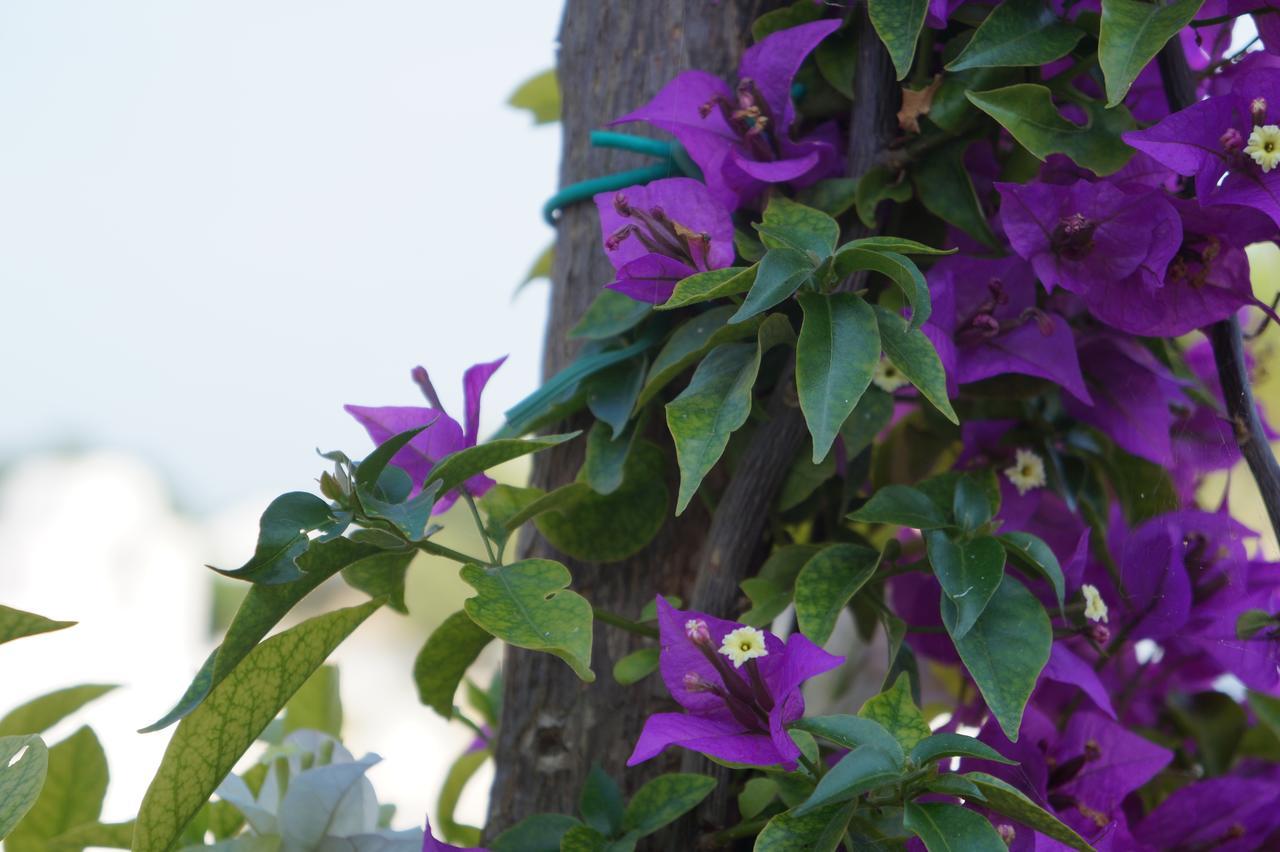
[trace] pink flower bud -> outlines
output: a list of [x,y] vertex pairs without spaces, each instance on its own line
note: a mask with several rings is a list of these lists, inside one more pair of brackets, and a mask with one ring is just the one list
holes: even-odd
[[1234,128],[1228,128],[1220,138],[1220,143],[1225,151],[1230,152],[1237,151],[1244,147],[1245,140],[1240,131]]
[[715,691],[715,685],[695,672],[687,672],[683,677],[683,686],[687,691],[696,693],[703,692],[711,692]]
[[706,622],[700,619],[691,619],[686,622],[685,627],[686,635],[694,644],[710,646],[712,643],[708,627]]

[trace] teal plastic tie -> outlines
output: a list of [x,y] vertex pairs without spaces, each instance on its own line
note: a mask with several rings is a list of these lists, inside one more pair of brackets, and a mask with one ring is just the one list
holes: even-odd
[[660,158],[660,162],[649,166],[579,182],[563,188],[550,198],[543,207],[543,217],[548,224],[555,224],[556,212],[570,205],[593,198],[598,193],[618,190],[672,176],[685,176],[701,179],[701,172],[678,142],[639,137],[613,131],[597,130],[590,133],[591,144],[596,147],[619,149]]

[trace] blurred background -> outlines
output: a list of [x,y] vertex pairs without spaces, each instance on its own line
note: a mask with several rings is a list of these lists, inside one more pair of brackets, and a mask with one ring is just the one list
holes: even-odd
[[[559,0],[529,0],[479,15],[475,4],[372,0],[62,2],[58,0],[9,0],[0,10],[0,286],[5,314],[0,442],[0,602],[81,624],[70,630],[0,647],[0,713],[51,689],[87,682],[123,685],[84,713],[105,743],[113,774],[104,820],[132,818],[170,733],[135,734],[170,708],[219,637],[239,590],[201,566],[236,566],[252,552],[260,511],[279,492],[310,489],[323,466],[315,448],[363,455],[371,444],[341,405],[422,404],[408,370],[427,365],[447,408],[461,410],[461,373],[470,364],[510,354],[486,393],[483,430],[497,428],[504,410],[537,386],[546,304],[545,281],[515,290],[552,236],[538,211],[556,185],[560,131],[504,104],[520,82],[553,64]],[[338,651],[349,749],[385,756],[370,774],[382,800],[399,805],[396,827],[417,826],[435,801],[446,767],[472,738],[466,727],[447,724],[419,704],[410,675],[413,657],[430,630],[468,595],[452,564],[421,558],[409,573],[409,618],[382,610]],[[1280,359],[1266,346],[1259,359],[1262,397],[1280,423]],[[335,581],[307,601],[286,623],[361,598]],[[1260,530],[1264,520],[1247,473],[1232,476],[1233,508]],[[1280,252],[1253,253],[1258,296],[1269,300],[1280,284]],[[490,777],[486,770],[470,786],[457,814],[479,822]],[[468,518],[456,517],[439,540],[466,551]],[[525,467],[500,470],[500,479],[520,483]],[[1205,493],[1216,502],[1227,477],[1219,477]],[[486,657],[480,679],[491,674],[497,658]]]
[[[260,511],[277,493],[311,489],[323,466],[315,448],[365,455],[371,443],[341,405],[423,404],[408,370],[427,365],[446,405],[460,415],[462,371],[471,363],[511,355],[486,391],[483,430],[497,428],[503,411],[537,386],[546,305],[545,281],[514,291],[552,236],[538,210],[556,186],[560,130],[504,103],[520,82],[553,64],[559,0],[531,0],[481,14],[475,4],[372,0],[225,0],[221,2],[13,0],[0,5],[0,279],[5,321],[0,337],[0,602],[80,624],[70,630],[0,646],[0,715],[34,695],[82,682],[123,684],[52,735],[53,742],[87,719],[105,743],[113,777],[103,818],[131,819],[171,732],[136,734],[171,707],[216,641],[235,598],[203,564],[236,567],[252,552]],[[382,800],[399,804],[396,827],[419,826],[449,763],[472,737],[419,705],[410,675],[413,658],[429,631],[467,596],[453,565],[424,560],[409,573],[410,618],[379,611],[338,653],[350,750],[384,755],[370,775]],[[363,597],[335,582],[286,622]],[[477,777],[458,815],[479,821],[488,777]]]

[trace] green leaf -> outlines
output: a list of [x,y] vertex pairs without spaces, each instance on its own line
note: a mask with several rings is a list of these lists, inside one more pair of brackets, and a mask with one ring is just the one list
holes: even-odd
[[623,484],[609,495],[596,494],[584,483],[578,484],[580,494],[538,514],[534,521],[539,531],[550,544],[564,554],[589,562],[617,562],[642,550],[660,530],[667,517],[669,505],[669,491],[664,473],[668,464],[664,452],[650,441],[637,441],[624,463]]
[[1009,555],[1015,562],[1039,573],[1051,582],[1060,608],[1063,606],[1065,597],[1065,578],[1056,556],[1048,545],[1041,539],[1031,534],[1023,532],[1009,532],[997,537]]
[[635,300],[614,290],[601,289],[587,310],[567,335],[571,339],[601,340],[617,336],[633,328],[652,312],[652,305],[645,302]]
[[888,309],[877,305],[875,309],[880,329],[882,347],[887,357],[920,392],[951,422],[958,424],[959,420],[948,398],[945,373],[941,362],[930,340],[920,330],[909,328],[905,320]]
[[345,583],[373,598],[386,598],[390,608],[403,614],[408,612],[404,597],[407,571],[416,554],[416,549],[383,551],[355,561],[341,571]]
[[[429,425],[411,429],[392,436],[377,446],[374,451],[357,465],[354,478],[357,490],[377,495],[380,490],[381,480],[385,471],[389,469],[391,459],[420,433],[431,427]],[[403,494],[386,494],[380,495],[395,500],[403,500],[408,491]],[[407,486],[413,486],[410,481]]]
[[467,751],[458,756],[451,765],[445,777],[437,802],[437,811],[440,830],[449,842],[454,843],[474,845],[480,843],[480,833],[478,829],[458,822],[455,818],[456,807],[468,782],[492,755],[487,748],[473,751]]
[[1050,89],[1034,84],[1018,84],[995,90],[965,93],[970,101],[1002,125],[1033,155],[1042,160],[1052,153],[1062,153],[1101,177],[1122,169],[1134,152],[1119,136],[1122,132],[1134,129],[1135,123],[1127,109],[1121,106],[1107,110],[1099,102],[1088,102],[1089,124],[1083,127],[1065,119],[1053,104]]
[[852,812],[851,807],[843,803],[835,803],[803,814],[793,809],[773,816],[758,836],[754,846],[755,852],[835,852],[842,840]]
[[973,476],[965,475],[958,480],[953,499],[953,515],[961,528],[968,532],[972,532],[990,521],[994,513],[994,508],[984,485]]
[[1004,578],[975,624],[959,640],[953,633],[958,620],[957,608],[946,595],[942,595],[941,616],[962,660],[1008,739],[1016,743],[1024,709],[1041,671],[1047,662],[1053,638],[1050,621],[1041,604],[1024,586],[1008,574]]
[[214,569],[225,576],[261,584],[279,584],[298,579],[302,573],[297,560],[311,545],[309,534],[332,526],[338,522],[330,505],[320,498],[306,492],[289,492],[273,500],[261,516],[258,542],[253,557],[240,568],[232,570]]
[[559,120],[561,109],[561,100],[555,68],[550,68],[533,76],[521,84],[508,99],[508,105],[531,112],[535,124],[553,123]]
[[844,442],[846,452],[849,458],[855,458],[872,443],[874,439],[890,422],[893,412],[893,399],[889,394],[876,387],[869,387],[840,429],[840,435]]
[[[851,28],[845,27],[825,38],[814,51],[813,56],[820,74],[836,91],[850,99],[854,97],[852,85],[857,63],[856,32]],[[852,202],[852,191],[853,183],[850,179],[834,178],[823,182],[846,181],[849,188],[848,203],[843,206],[817,203],[802,193],[800,199],[836,217],[844,212]],[[822,199],[829,200],[831,195],[823,192]]]
[[747,780],[737,798],[739,813],[745,821],[757,816],[777,798],[779,790],[779,785],[775,780],[765,777],[757,777]]
[[924,23],[929,4],[928,0],[868,0],[868,10],[870,19],[877,33],[887,49],[897,73],[897,79],[902,80],[910,73],[919,35]]
[[800,505],[837,472],[837,461],[835,453],[827,453],[823,459],[816,463],[810,461],[811,449],[802,449],[798,457],[789,470],[778,493],[776,507],[779,512],[786,512]]
[[871,746],[891,757],[896,767],[901,769],[905,759],[901,742],[883,725],[874,719],[845,714],[802,718],[793,723],[792,728],[803,730],[851,750],[864,746]]
[[932,735],[917,743],[911,751],[909,756],[914,763],[919,766],[945,758],[962,757],[987,760],[1005,764],[1016,765],[1016,761],[1009,760],[985,743],[975,738],[953,733],[941,733]]
[[817,20],[822,16],[822,10],[806,0],[799,0],[788,5],[761,15],[753,22],[751,30],[753,41],[759,42],[773,33]]
[[523,439],[511,438],[495,440],[461,450],[444,457],[432,470],[424,484],[424,489],[436,481],[441,482],[441,493],[448,493],[472,477],[507,461],[561,444],[578,436],[580,431]]
[[762,222],[756,226],[764,245],[770,249],[794,249],[809,255],[815,263],[825,259],[834,252],[839,237],[840,229],[836,220],[824,212],[788,199],[785,195],[777,194],[771,198],[763,214]]
[[335,666],[323,665],[314,672],[285,705],[283,727],[285,734],[302,729],[318,730],[331,735],[336,739],[341,739],[343,714],[340,691],[339,671]]
[[859,270],[869,270],[881,273],[891,280],[903,293],[912,309],[909,329],[916,330],[931,316],[931,302],[926,282],[918,267],[907,257],[886,249],[861,248],[851,243],[841,248],[836,258],[836,272],[840,277]]
[[926,209],[944,221],[960,229],[984,245],[993,248],[998,245],[979,200],[970,175],[963,162],[967,142],[947,146],[915,161],[912,166],[911,172],[917,196]]
[[1245,710],[1236,699],[1221,692],[1203,691],[1189,695],[1173,692],[1167,693],[1165,704],[1178,730],[1195,740],[1196,756],[1206,775],[1217,776],[1225,774],[1233,762],[1237,750],[1249,724]]
[[108,785],[108,768],[105,754],[96,735],[87,727],[82,727],[69,737],[48,749],[47,775],[39,797],[23,819],[4,841],[7,852],[46,852],[49,840],[77,826],[98,821]]
[[823,294],[805,293],[798,298],[805,314],[797,346],[796,382],[800,405],[813,439],[813,462],[817,464],[827,456],[840,429],[870,384],[880,353],[879,333],[873,309],[859,296],[848,293]]
[[738,295],[749,291],[754,283],[758,267],[754,264],[747,267],[729,267],[697,273],[679,281],[668,300],[657,307],[658,310],[669,310],[720,298]]
[[584,598],[567,588],[572,578],[567,568],[558,562],[542,559],[527,559],[512,564],[486,569],[474,564],[466,565],[461,569],[462,579],[477,590],[477,595],[466,600],[465,611],[476,624],[509,644],[532,650],[549,652],[566,661],[583,681],[591,682],[595,677],[590,668],[592,632],[592,605]]
[[984,797],[980,789],[970,781],[955,773],[949,772],[934,776],[926,782],[925,788],[930,792],[959,797],[976,802],[984,802]]
[[759,627],[769,624],[791,604],[793,597],[793,588],[797,575],[807,561],[821,549],[817,546],[805,544],[781,546],[770,554],[756,576],[742,581],[741,588],[753,605],[751,609],[740,617],[743,623]]
[[1006,845],[990,822],[979,813],[954,804],[931,802],[910,802],[905,805],[904,826],[922,840],[929,852],[1006,852]]
[[167,852],[225,776],[289,699],[336,648],[356,628],[381,605],[374,601],[311,618],[263,642],[214,688],[205,701],[178,725],[144,798],[136,823],[133,852]]
[[1107,107],[1114,107],[1122,101],[1137,76],[1159,52],[1168,41],[1190,22],[1205,0],[1180,0],[1164,6],[1127,0],[1103,0],[1097,57],[1106,81]]
[[218,649],[209,656],[176,706],[163,718],[140,731],[144,733],[159,730],[190,714],[206,697],[245,657],[280,619],[299,601],[324,581],[355,561],[380,552],[377,547],[340,538],[315,544],[299,561],[304,573],[298,580],[278,585],[253,584],[239,607]]
[[48,765],[48,751],[42,739],[36,735],[0,736],[0,839],[4,839],[24,817],[36,802],[39,797],[46,778]]
[[1247,694],[1247,703],[1258,719],[1278,737],[1280,737],[1280,699],[1263,693],[1249,690]]
[[623,484],[625,464],[630,452],[635,435],[634,423],[627,433],[614,438],[606,423],[594,423],[588,433],[584,463],[579,477],[597,494],[604,495],[612,494]]
[[913,487],[902,485],[887,485],[877,490],[863,506],[849,515],[849,519],[864,523],[889,524],[927,530],[946,526],[950,523],[939,507],[926,495]]
[[130,849],[134,827],[133,820],[120,823],[103,823],[95,822],[77,826],[49,840],[47,844],[48,852],[82,852],[86,847],[99,848]]
[[[486,512],[486,531],[495,543],[504,548],[510,536],[523,524],[546,512],[551,511],[578,500],[590,491],[590,486],[582,482],[573,482],[548,492],[535,488],[522,489],[499,485],[489,491],[480,501]],[[601,433],[607,431],[607,427],[600,426]]]
[[636,404],[637,409],[641,408],[661,390],[687,368],[702,359],[704,355],[717,345],[752,337],[758,331],[758,323],[727,325],[726,321],[736,309],[732,306],[722,306],[705,311],[677,328],[655,358]]
[[901,766],[896,764],[892,757],[874,746],[866,745],[857,748],[846,755],[820,778],[811,796],[794,811],[800,816],[830,803],[847,801],[876,788],[899,781]]
[[813,273],[817,264],[803,252],[789,248],[774,248],[769,250],[759,263],[754,282],[744,301],[728,322],[733,323],[743,322],[781,303],[793,294]]
[[724,343],[712,350],[698,366],[686,390],[665,406],[667,423],[675,445],[681,481],[676,508],[677,516],[684,512],[703,479],[721,457],[733,432],[745,424],[751,408],[752,392],[759,367],[761,355],[759,346],[752,343]]
[[904,672],[897,679],[891,688],[869,699],[859,711],[859,716],[877,722],[892,734],[907,753],[915,748],[917,744],[931,735],[931,730],[912,697],[909,678]]
[[928,559],[945,595],[956,610],[955,621],[947,627],[953,639],[958,641],[967,635],[984,611],[1003,579],[1006,555],[1004,549],[997,540],[989,536],[982,536],[968,541],[956,542],[943,532],[935,530],[926,533]]
[[794,593],[797,623],[802,633],[817,644],[822,646],[829,639],[839,613],[849,601],[873,576],[878,565],[880,555],[877,551],[857,545],[841,543],[825,548],[808,561],[797,576]]
[[958,56],[946,65],[947,71],[959,71],[972,68],[1002,66],[1036,66],[1048,63],[1065,56],[1084,35],[1083,31],[1057,17],[1043,0],[1005,0],[989,14]]
[[58,690],[38,697],[14,709],[0,720],[0,737],[24,734],[40,734],[92,701],[117,688],[113,685],[86,684]]
[[716,786],[716,779],[705,775],[686,773],[670,773],[655,778],[644,785],[632,798],[627,806],[623,820],[623,830],[637,832],[643,836],[654,832],[696,807]]
[[869,229],[877,226],[877,208],[882,201],[906,202],[912,198],[912,187],[900,170],[892,170],[885,166],[875,166],[869,170],[858,180],[855,195],[856,210],[859,218]]
[[1252,639],[1264,630],[1273,630],[1280,626],[1280,620],[1263,609],[1249,609],[1240,613],[1236,620],[1235,629],[1236,638],[1240,641],[1247,641]]
[[531,815],[502,833],[490,843],[490,849],[494,852],[559,852],[561,840],[571,828],[582,825],[579,821],[568,815],[545,813]]
[[586,824],[592,828],[607,836],[613,836],[622,829],[625,808],[621,792],[616,782],[597,764],[593,764],[581,792],[579,800],[579,809]]
[[73,626],[78,622],[72,621],[54,621],[39,615],[6,606],[0,604],[0,644],[28,636],[60,630]]
[[957,253],[958,248],[940,249],[908,238],[896,236],[870,236],[853,240],[842,246],[841,250],[861,249],[885,252],[893,252],[903,255],[924,255],[937,256],[948,255]]
[[646,370],[646,359],[639,357],[613,366],[592,377],[586,383],[588,408],[597,420],[611,427],[615,439],[619,438],[625,430],[644,381]]
[[634,684],[658,669],[660,652],[658,648],[653,648],[642,648],[623,657],[616,662],[613,669],[613,675],[616,682],[624,686]]
[[594,829],[584,825],[576,825],[569,828],[561,839],[559,852],[605,852],[607,845],[607,838],[602,834]]
[[543,278],[550,279],[555,255],[555,245],[554,240],[541,252],[530,267],[524,278],[517,286],[513,294],[517,294],[529,283]]
[[986,799],[984,806],[1019,822],[1051,838],[1082,852],[1094,852],[1093,847],[1075,832],[1037,805],[1020,791],[1003,780],[982,772],[971,772],[963,775],[981,790]]

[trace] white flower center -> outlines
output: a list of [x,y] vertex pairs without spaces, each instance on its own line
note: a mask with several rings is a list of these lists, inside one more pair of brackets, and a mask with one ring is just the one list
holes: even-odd
[[1028,491],[1044,486],[1047,482],[1044,461],[1038,454],[1026,449],[1017,449],[1015,456],[1015,463],[1004,470],[1004,474],[1017,489],[1020,495],[1025,495]]
[[742,626],[730,632],[723,638],[719,653],[729,658],[736,668],[740,668],[747,660],[768,656],[764,633],[759,629],[747,626]]
[[1097,622],[1108,622],[1108,608],[1096,587],[1090,584],[1085,584],[1080,588],[1086,604],[1084,614],[1087,619]]
[[1261,168],[1264,173],[1268,173],[1280,163],[1280,125],[1265,125],[1263,126],[1254,126],[1244,150]]

